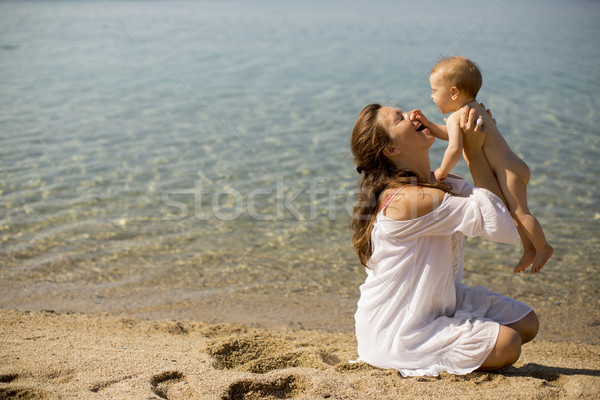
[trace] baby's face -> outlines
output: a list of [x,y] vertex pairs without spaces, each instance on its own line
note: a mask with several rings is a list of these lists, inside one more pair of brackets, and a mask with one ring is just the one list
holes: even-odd
[[452,103],[453,101],[451,95],[451,87],[449,83],[445,80],[440,72],[437,71],[431,74],[429,79],[432,92],[431,97],[433,101],[438,107],[443,115],[452,112],[454,108]]

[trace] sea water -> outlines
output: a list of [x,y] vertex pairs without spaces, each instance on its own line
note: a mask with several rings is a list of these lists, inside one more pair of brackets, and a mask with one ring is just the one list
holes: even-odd
[[[361,108],[374,102],[421,110],[432,120],[442,124],[443,118],[429,96],[428,71],[440,56],[460,54],[477,61],[485,78],[478,99],[492,109],[499,128],[514,151],[528,163],[532,176],[528,189],[529,207],[539,220],[556,253],[540,275],[511,274],[521,248],[476,240],[467,241],[465,282],[484,285],[525,299],[579,302],[597,309],[600,211],[598,186],[600,145],[600,46],[600,3],[591,1],[382,1],[89,1],[0,1],[0,271],[3,306],[86,310],[92,300],[100,311],[112,293],[142,293],[147,305],[220,293],[317,294],[355,299],[364,273],[353,253],[349,225],[357,178],[349,147],[350,131]],[[446,143],[436,142],[431,151],[432,169],[439,165]],[[125,294],[114,308],[125,310],[133,305]],[[463,160],[454,171],[471,179]]]

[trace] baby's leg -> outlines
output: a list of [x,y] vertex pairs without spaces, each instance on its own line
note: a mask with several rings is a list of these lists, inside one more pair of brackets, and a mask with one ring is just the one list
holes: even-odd
[[519,219],[513,214],[513,218],[519,234],[523,247],[523,254],[521,258],[515,267],[513,272],[518,273],[524,271],[529,266],[533,263],[536,253],[535,247],[529,238],[525,229]]
[[[516,273],[524,271],[527,267],[531,265],[535,257],[535,248],[533,244],[530,240],[522,224],[518,219],[515,214],[511,211],[517,230],[523,246],[523,254],[513,271]],[[502,192],[501,199],[504,204],[509,204]],[[506,187],[501,191],[506,191],[508,194],[508,188]]]
[[[529,211],[527,204],[526,186],[529,179],[529,169],[520,159],[514,166],[515,168],[499,170],[497,175],[499,183],[511,214],[516,221],[517,226],[524,245],[524,255],[515,268],[515,272],[523,271],[529,264],[532,264],[531,272],[536,273],[542,268],[551,256],[553,252],[552,248],[547,242],[541,226],[537,220]],[[536,251],[532,261],[531,259],[531,247]],[[526,235],[528,240],[523,240]]]

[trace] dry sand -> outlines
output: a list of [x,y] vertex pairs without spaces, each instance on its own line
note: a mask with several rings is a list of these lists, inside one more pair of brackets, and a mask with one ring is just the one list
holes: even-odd
[[371,399],[423,398],[428,399],[543,399],[548,398],[591,399],[600,397],[600,345],[536,340],[524,346],[522,356],[516,365],[494,373],[472,373],[462,377],[443,374],[439,377],[402,378],[396,371],[377,369],[364,364],[350,364],[346,361],[355,357],[355,339],[352,334],[303,329],[275,329],[267,330],[232,324],[213,324],[189,321],[147,321],[104,314],[62,314],[51,312],[29,312],[0,309],[0,398],[79,399]]

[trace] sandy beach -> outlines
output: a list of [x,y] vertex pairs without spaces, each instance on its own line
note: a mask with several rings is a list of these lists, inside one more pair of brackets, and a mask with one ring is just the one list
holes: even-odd
[[219,324],[194,321],[151,321],[107,314],[58,313],[51,311],[30,312],[0,309],[0,398],[39,399],[240,399],[396,399],[400,398],[451,399],[494,399],[597,398],[600,391],[600,344],[578,342],[560,342],[538,339],[525,346],[518,364],[495,373],[472,373],[465,376],[442,375],[438,377],[403,378],[395,370],[382,370],[363,364],[347,363],[356,356],[353,333],[291,328],[264,329],[236,324]]

